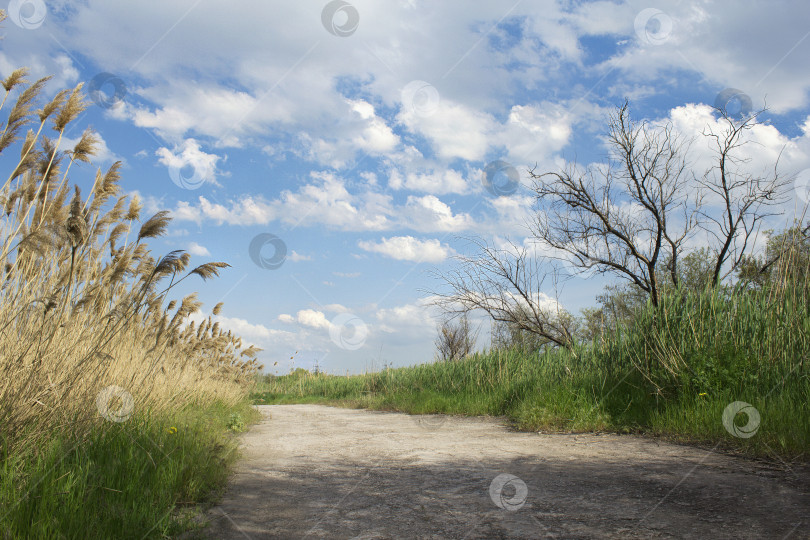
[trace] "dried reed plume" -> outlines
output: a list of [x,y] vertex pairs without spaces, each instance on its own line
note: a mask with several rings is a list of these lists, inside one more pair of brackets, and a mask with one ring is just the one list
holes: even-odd
[[[48,437],[54,427],[69,425],[78,435],[94,423],[103,422],[95,400],[102,389],[117,384],[134,396],[136,409],[151,410],[219,399],[230,403],[243,397],[260,365],[255,359],[255,347],[242,350],[240,338],[224,332],[211,317],[197,326],[189,319],[201,306],[195,295],[169,301],[168,296],[176,285],[192,275],[206,279],[217,276],[226,263],[211,262],[189,269],[190,254],[178,250],[154,259],[145,242],[164,234],[171,220],[165,210],[140,222],[142,206],[138,199],[120,196],[120,163],[96,174],[92,187],[70,186],[69,171],[74,162],[90,163],[100,139],[87,129],[71,151],[58,151],[66,129],[86,106],[80,86],[62,92],[36,110],[47,78],[28,83],[28,70],[19,68],[2,81],[4,94],[0,106],[7,116],[0,126],[0,153],[19,142],[20,158],[0,189],[2,248],[0,252],[0,364],[5,375],[0,382],[0,434],[6,450]],[[45,136],[48,122],[56,137]],[[220,302],[212,311],[214,317],[223,309]]]

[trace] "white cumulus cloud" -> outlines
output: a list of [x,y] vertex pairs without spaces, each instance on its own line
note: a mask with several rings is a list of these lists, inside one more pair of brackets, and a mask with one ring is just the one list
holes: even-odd
[[361,249],[382,254],[393,259],[420,262],[439,263],[455,253],[452,248],[443,244],[437,239],[420,240],[411,236],[399,236],[397,237],[384,238],[379,242],[359,241],[358,245]]

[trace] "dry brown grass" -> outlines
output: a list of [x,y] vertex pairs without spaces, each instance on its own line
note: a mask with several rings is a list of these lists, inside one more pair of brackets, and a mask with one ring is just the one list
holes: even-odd
[[[187,319],[201,305],[194,294],[175,302],[167,297],[178,283],[194,274],[207,280],[228,264],[212,262],[191,269],[189,253],[176,250],[155,260],[144,241],[163,235],[170,219],[165,211],[142,221],[139,200],[120,195],[118,162],[104,172],[99,170],[85,197],[78,186],[71,187],[68,174],[74,162],[91,162],[98,138],[88,129],[71,151],[57,152],[66,128],[86,106],[80,86],[57,93],[51,101],[39,103],[47,78],[29,83],[27,70],[19,69],[2,81],[4,92],[0,109],[7,119],[0,127],[0,153],[19,146],[20,160],[0,189],[0,349],[0,436],[7,449],[48,436],[56,426],[70,425],[78,433],[101,418],[95,401],[101,390],[113,384],[124,388],[134,397],[136,409],[152,410],[217,399],[232,403],[244,396],[258,368],[254,348],[242,348],[241,339],[222,329],[209,318],[197,327]],[[52,138],[45,135],[52,130],[57,134]],[[212,312],[219,314],[221,303]]]

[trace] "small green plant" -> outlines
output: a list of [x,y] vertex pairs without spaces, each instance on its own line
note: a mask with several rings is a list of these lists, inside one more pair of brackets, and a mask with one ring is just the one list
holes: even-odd
[[232,431],[238,433],[245,431],[246,425],[242,417],[239,413],[232,413],[229,417],[227,422],[226,427]]

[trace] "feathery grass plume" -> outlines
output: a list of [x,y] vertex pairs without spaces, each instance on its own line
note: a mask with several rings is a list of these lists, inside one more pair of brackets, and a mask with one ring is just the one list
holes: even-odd
[[182,256],[180,257],[180,261],[182,264],[182,266],[179,266],[179,272],[185,271],[191,259],[191,254],[187,252],[184,252]]
[[154,261],[148,254],[149,252],[147,247],[143,244],[139,244],[135,246],[133,252],[133,260],[142,261],[146,260],[147,261],[151,261],[152,264]]
[[108,241],[110,249],[111,257],[116,249],[115,245],[118,239],[125,233],[129,231],[129,226],[124,223],[118,223],[111,231],[108,237]]
[[37,114],[41,124],[44,124],[47,119],[57,110],[61,107],[69,93],[69,90],[61,90],[56,94],[52,100],[37,111]]
[[130,270],[131,257],[132,251],[124,249],[122,252],[115,257],[112,270],[108,279],[110,284],[115,284],[120,282]]
[[199,266],[190,272],[192,274],[196,274],[206,280],[214,276],[219,276],[219,269],[221,268],[230,267],[230,265],[226,263],[222,262],[211,262]]
[[212,311],[212,314],[216,316],[217,315],[219,315],[224,304],[224,302],[218,302],[214,307]]
[[28,68],[18,68],[11,73],[2,83],[2,85],[6,92],[10,92],[14,87],[20,84],[26,84],[27,82],[25,79],[29,72]]
[[81,206],[82,200],[79,186],[76,184],[73,198],[71,199],[70,206],[69,216],[65,225],[72,248],[80,246],[86,238],[88,233],[87,229],[87,225],[82,215]]
[[[10,450],[47,443],[60,426],[70,425],[71,432],[81,439],[99,421],[94,404],[98,391],[112,384],[123,386],[140,402],[154,410],[177,405],[179,399],[235,401],[243,396],[255,369],[251,363],[239,360],[235,339],[223,337],[220,327],[208,322],[184,325],[192,310],[199,309],[196,299],[186,297],[177,312],[172,326],[167,328],[171,315],[162,307],[165,299],[172,311],[179,303],[167,297],[180,280],[174,274],[187,271],[191,256],[180,250],[156,261],[142,239],[163,235],[170,220],[167,212],[160,212],[141,225],[137,238],[129,238],[143,206],[137,197],[117,197],[120,163],[99,174],[89,196],[83,200],[80,189],[69,184],[66,171],[58,182],[58,167],[65,154],[58,152],[63,129],[82,107],[79,87],[72,92],[64,91],[41,109],[39,131],[28,130],[11,177],[0,188],[0,206],[6,215],[0,267],[6,269],[0,295],[0,368],[8,376],[0,380],[0,437]],[[23,90],[9,123],[0,126],[7,145],[12,139],[10,132],[30,120],[33,100],[42,84]],[[86,129],[64,168],[69,169],[73,161],[90,162],[97,135]],[[226,263],[208,263],[192,272],[206,278],[215,276]],[[52,120],[60,139],[52,141],[40,133],[45,119]],[[23,71],[5,80],[9,87],[25,84]],[[159,328],[164,330],[154,343],[158,349],[148,348]],[[163,373],[157,385],[154,373]]]
[[68,123],[74,120],[81,112],[85,110],[87,105],[84,101],[81,91],[84,83],[79,83],[72,91],[67,99],[61,107],[57,115],[54,120],[54,129],[58,132],[63,132]]
[[36,145],[36,136],[31,129],[27,133],[21,149],[21,156],[19,162],[10,176],[8,181],[12,181],[18,177],[26,171],[31,169],[36,162],[40,159],[40,152],[35,149]]
[[139,219],[141,209],[143,207],[137,194],[131,198],[129,207],[126,215],[124,219],[128,221],[134,221]]
[[[44,187],[50,188],[51,184],[51,180],[59,174],[59,168],[63,157],[58,153],[58,149],[56,143],[48,137],[43,136],[40,145],[42,150],[36,165],[39,178]],[[46,192],[48,189],[42,189],[41,192]]]
[[[124,212],[124,205],[126,202],[126,195],[118,198],[114,206],[106,213],[95,221],[92,232],[91,233],[93,237],[98,237],[106,233],[110,225],[119,222]],[[97,213],[92,210],[86,212],[88,215],[97,215]]]
[[[154,258],[145,254],[139,259],[139,263],[136,269],[136,275],[140,276],[142,286],[151,280],[155,266]],[[136,255],[137,253],[137,247],[139,247],[143,244],[139,244],[136,248]]]
[[49,211],[45,218],[49,223],[56,224],[64,223],[68,219],[70,206],[65,204],[70,188],[69,184],[63,183],[57,194],[49,207]]
[[256,347],[252,344],[249,348],[244,350],[240,353],[240,357],[243,356],[250,358],[255,358],[255,357],[259,351],[260,353],[263,349]]
[[89,207],[91,212],[101,207],[112,197],[118,194],[120,191],[118,184],[120,177],[119,170],[122,164],[120,160],[112,165],[102,177],[100,168],[98,171],[94,182],[93,191],[93,200]]
[[32,85],[23,90],[9,114],[4,131],[0,137],[0,153],[18,139],[17,133],[27,124],[31,122],[29,117],[31,112],[31,107],[34,101],[50,77],[46,77],[38,80]]
[[136,240],[138,243],[145,238],[155,238],[164,235],[168,224],[172,219],[169,217],[170,211],[159,211],[142,225]]
[[197,300],[197,293],[193,293],[183,298],[180,306],[172,319],[170,326],[174,327],[177,323],[182,321],[192,313],[200,309],[203,303]]
[[81,137],[74,147],[71,153],[71,160],[90,163],[90,157],[96,155],[96,147],[99,142],[99,138],[92,129],[90,127],[86,128]]
[[34,175],[30,170],[23,176],[21,201],[23,206],[20,209],[19,218],[24,220],[31,202],[35,199],[37,191],[37,183]]
[[21,197],[23,190],[19,187],[10,193],[5,201],[4,207],[4,211],[7,217],[11,214],[14,209],[14,205],[17,199]]
[[32,253],[41,258],[46,257],[53,248],[53,241],[54,237],[53,232],[44,227],[42,227],[25,234],[18,243],[18,253]]
[[160,259],[154,270],[154,275],[158,278],[170,274],[174,274],[182,272],[186,266],[190,256],[182,250],[174,250],[169,253]]

